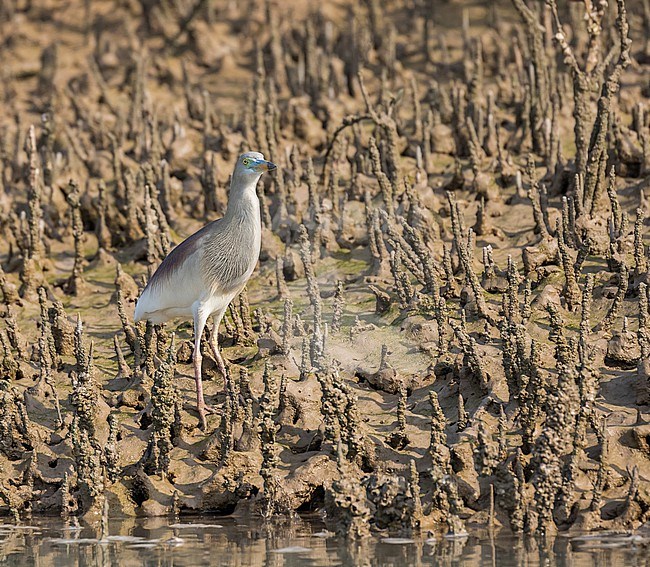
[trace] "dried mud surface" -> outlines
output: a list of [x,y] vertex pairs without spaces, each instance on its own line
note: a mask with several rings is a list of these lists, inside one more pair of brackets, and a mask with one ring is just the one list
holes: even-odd
[[[2,276],[2,374],[0,382],[0,512],[22,520],[31,514],[157,516],[200,512],[278,514],[325,509],[332,528],[352,537],[376,530],[400,536],[437,528],[457,534],[474,524],[545,535],[561,530],[636,529],[648,523],[650,511],[650,347],[648,311],[647,191],[650,174],[648,6],[640,2],[598,4],[585,18],[585,1],[553,9],[554,3],[397,1],[337,2],[259,2],[15,2],[0,7],[0,215]],[[221,377],[204,341],[206,401],[216,409],[201,432],[195,407],[190,322],[156,327],[132,324],[138,291],[171,247],[226,210],[228,177],[241,150],[260,150],[280,168],[259,183],[264,229],[260,266],[222,324],[220,338],[229,378]]]

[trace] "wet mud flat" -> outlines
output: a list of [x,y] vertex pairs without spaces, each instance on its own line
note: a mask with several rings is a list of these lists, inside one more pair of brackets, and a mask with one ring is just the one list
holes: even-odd
[[[594,530],[623,533],[641,549],[650,514],[650,361],[648,298],[648,187],[650,180],[649,15],[641,2],[590,3],[381,1],[306,4],[208,2],[150,5],[110,2],[5,2],[0,9],[0,101],[0,316],[0,511],[11,525],[28,525],[42,514],[101,525],[103,518],[179,517],[204,512],[269,519],[325,511],[326,529],[348,539],[407,538],[418,542],[489,528],[502,535],[527,534],[564,542]],[[134,303],[152,273],[172,247],[226,210],[229,174],[240,152],[259,149],[280,167],[258,185],[264,235],[259,267],[226,315],[219,338],[229,372],[222,377],[205,340],[203,368],[208,403],[216,409],[201,431],[195,405],[190,321],[160,326],[133,323]]]

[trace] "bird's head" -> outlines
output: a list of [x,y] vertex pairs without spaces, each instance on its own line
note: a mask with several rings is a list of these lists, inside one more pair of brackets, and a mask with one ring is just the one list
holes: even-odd
[[273,163],[264,159],[263,153],[258,152],[246,152],[239,156],[235,170],[245,175],[259,175],[265,172],[275,170],[277,166]]

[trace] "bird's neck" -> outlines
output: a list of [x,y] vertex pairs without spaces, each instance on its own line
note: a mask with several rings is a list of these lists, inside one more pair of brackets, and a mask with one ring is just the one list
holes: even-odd
[[259,177],[244,180],[233,178],[231,185],[230,193],[227,208],[224,216],[224,220],[229,221],[234,221],[243,217],[251,217],[260,218],[260,209],[259,200],[256,191],[256,187]]

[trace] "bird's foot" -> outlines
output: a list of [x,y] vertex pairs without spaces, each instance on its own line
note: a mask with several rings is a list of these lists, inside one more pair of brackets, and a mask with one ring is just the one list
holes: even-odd
[[207,430],[207,425],[206,408],[204,407],[198,407],[197,410],[198,410],[199,418],[199,427],[202,431],[206,432]]
[[203,431],[207,431],[207,415],[211,415],[219,413],[219,409],[203,404],[196,407],[199,415],[199,428]]

